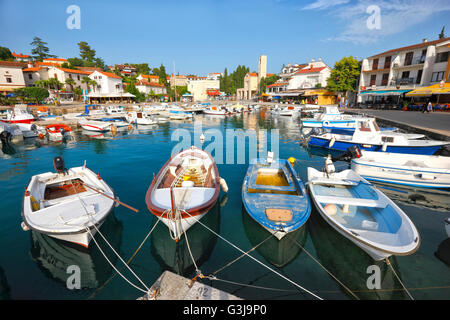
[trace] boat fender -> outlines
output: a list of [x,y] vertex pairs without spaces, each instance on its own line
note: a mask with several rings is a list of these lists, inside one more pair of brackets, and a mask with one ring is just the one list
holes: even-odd
[[420,173],[422,174],[418,174],[418,177],[425,180],[432,180],[436,179],[436,177],[432,175],[426,174]]
[[336,140],[335,136],[334,138],[333,136],[330,140],[329,145],[330,148],[333,146]]
[[205,140],[205,135],[202,133],[200,136],[200,141],[202,144]]
[[119,201],[120,201],[119,197],[114,198],[116,199],[115,203],[115,207],[119,207],[120,205]]
[[327,175],[331,175],[335,173],[335,167],[331,158],[331,156],[328,156],[325,161],[325,170],[327,174]]
[[38,211],[40,209],[40,205],[38,201],[32,196],[30,196],[31,205],[32,209],[32,211]]
[[23,222],[21,222],[21,226],[24,232],[25,231],[29,231],[30,230],[28,226]]
[[226,182],[225,179],[221,178],[220,179],[220,185],[225,193],[228,193],[228,187]]
[[386,152],[387,148],[387,143],[384,143],[382,146],[382,151],[385,152]]

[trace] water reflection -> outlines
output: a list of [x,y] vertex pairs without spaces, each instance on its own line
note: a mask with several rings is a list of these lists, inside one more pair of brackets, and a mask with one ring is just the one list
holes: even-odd
[[438,247],[437,251],[435,252],[435,256],[438,258],[450,267],[450,238],[448,238],[442,242]]
[[[47,277],[61,283],[65,287],[68,276],[67,269],[70,265],[76,265],[80,267],[81,275],[81,288],[96,288],[103,283],[110,276],[113,269],[101,253],[93,241],[92,241],[89,249],[87,249],[31,230],[31,245],[30,252],[33,260]],[[100,230],[105,237],[115,250],[119,251],[121,246],[123,225],[115,217],[113,212],[108,217],[102,226]],[[103,251],[107,254],[109,259],[113,264],[117,260],[116,256],[111,254],[106,244],[99,234],[94,237]]]
[[259,245],[256,249],[268,262],[279,268],[281,268],[287,265],[295,259],[301,251],[301,247],[296,244],[297,243],[304,247],[306,242],[307,236],[306,225],[293,232],[289,233],[280,240],[276,239],[275,236],[271,236],[268,240],[266,240],[270,235],[270,233],[254,220],[249,215],[243,207],[242,212],[242,217],[244,229],[247,237],[253,246]]
[[10,292],[10,287],[7,280],[5,273],[2,267],[0,265],[0,300],[9,300],[11,299]]
[[[184,235],[177,243],[170,237],[168,228],[160,221],[153,231],[151,237],[151,253],[164,270],[168,270],[184,276],[191,274],[195,269],[189,250],[189,248],[195,261],[199,268],[210,256],[214,248],[218,237],[198,222],[187,231],[188,244]],[[199,221],[218,234],[220,231],[220,205],[218,203]]]
[[[384,261],[374,261],[370,256],[349,240],[338,233],[321,218],[316,210],[314,209],[308,222],[308,230],[317,253],[318,259],[323,266],[327,269],[348,288],[353,291],[359,299],[379,299],[383,300],[396,299],[409,299],[402,290],[389,290],[401,288],[391,270]],[[380,269],[381,281],[381,288],[387,291],[379,291],[369,290],[367,286],[367,281],[371,273],[367,273],[367,268],[372,265],[377,265]],[[401,276],[395,256],[388,258],[401,279]],[[352,298],[352,296],[345,288],[341,287],[342,292]]]

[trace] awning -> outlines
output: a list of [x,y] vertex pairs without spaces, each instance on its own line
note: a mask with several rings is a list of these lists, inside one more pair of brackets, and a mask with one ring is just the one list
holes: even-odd
[[445,83],[441,84],[437,84],[427,87],[419,88],[412,91],[406,94],[406,96],[430,96],[434,94],[450,94],[450,83]]
[[336,94],[334,92],[322,89],[315,89],[313,90],[306,90],[303,95],[306,96],[316,96],[314,95],[322,96],[326,95],[327,96],[332,96]]
[[279,97],[292,96],[290,97],[299,96],[301,95],[305,92],[303,91],[289,92],[285,92],[281,91],[283,92],[272,93],[270,94],[274,97]]
[[361,91],[360,94],[363,95],[374,95],[378,96],[401,95],[406,92],[412,91],[410,90],[369,90],[367,91]]

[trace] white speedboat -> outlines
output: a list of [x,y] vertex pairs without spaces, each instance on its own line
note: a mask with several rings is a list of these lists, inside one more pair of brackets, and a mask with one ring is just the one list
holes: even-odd
[[24,138],[23,132],[21,130],[18,126],[17,124],[6,123],[0,122],[0,133],[2,136],[2,143],[4,139],[5,142],[18,142],[23,140]]
[[338,107],[334,106],[325,106],[322,113],[317,115],[317,117],[313,118],[306,118],[302,120],[302,127],[322,127],[324,124],[330,126],[339,127],[343,127],[345,128],[349,126],[353,127],[355,123],[354,117],[350,115],[345,115],[340,113]]
[[293,116],[298,112],[293,108],[295,107],[288,106],[290,107],[286,107],[280,110],[279,110],[278,114],[281,116]]
[[106,122],[102,121],[88,120],[83,119],[78,122],[78,123],[84,130],[102,132],[111,130],[111,123]]
[[4,113],[0,119],[0,121],[13,124],[18,123],[28,123],[28,124],[35,120],[34,116],[29,112],[27,106],[25,105],[17,105],[11,110],[7,110],[5,114]]
[[214,115],[227,115],[231,113],[231,112],[226,109],[225,107],[215,106],[210,106],[203,110],[204,115],[205,114]]
[[34,124],[22,123],[16,123],[17,127],[21,130],[24,138],[32,138],[37,137],[42,134],[45,135],[46,131],[45,128],[44,128],[33,123]]
[[351,160],[351,168],[357,173],[368,180],[377,181],[394,184],[406,185],[427,188],[450,188],[450,157],[429,155],[417,155],[381,152],[362,151],[362,157]]
[[334,173],[334,166],[330,158],[326,159],[325,172],[321,172],[311,167],[307,168],[308,182],[311,197],[321,216],[331,227],[357,245],[375,260],[381,260],[393,255],[410,255],[418,249],[420,244],[420,236],[414,224],[404,212],[391,200],[375,187],[352,170],[345,170],[338,173]]
[[115,205],[115,194],[107,183],[85,165],[81,167],[75,167],[68,170],[64,167],[64,160],[60,157],[56,157],[53,162],[56,173],[50,172],[34,175],[27,186],[23,197],[22,214],[22,227],[25,231],[30,229],[49,236],[88,247],[89,243],[96,231],[103,223]]
[[105,109],[105,113],[108,115],[121,116],[125,116],[126,114],[125,110],[123,106],[107,106]]
[[128,121],[128,122],[133,123],[140,125],[152,125],[158,123],[154,119],[151,114],[147,112],[133,111],[132,112],[128,112],[126,117]]

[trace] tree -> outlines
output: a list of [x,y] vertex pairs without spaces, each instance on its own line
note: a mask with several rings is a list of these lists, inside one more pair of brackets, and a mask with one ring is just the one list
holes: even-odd
[[445,38],[445,24],[442,28],[442,29],[439,35],[439,39],[441,39]]
[[23,98],[27,98],[34,101],[34,102],[38,104],[42,102],[43,100],[49,96],[49,94],[48,90],[43,88],[37,87],[27,87],[23,88],[19,88],[14,90],[15,95]]
[[84,66],[84,61],[81,59],[77,57],[73,57],[75,58],[68,58],[67,60],[69,64],[73,67],[82,66]]
[[354,91],[357,89],[358,81],[359,76],[361,67],[359,62],[351,56],[347,57],[343,57],[340,61],[336,62],[334,67],[327,81],[327,88],[332,91],[345,93],[346,97],[349,91]]
[[49,48],[47,47],[47,43],[43,41],[38,37],[34,37],[32,43],[31,41],[30,45],[35,47],[31,50],[31,52],[34,56],[33,57],[39,61],[41,61],[44,59],[51,57],[57,57],[54,55],[49,54]]
[[71,90],[69,91],[73,92],[74,85],[77,83],[71,78],[69,78],[65,80],[65,84],[69,85]]
[[80,54],[81,59],[85,60],[89,62],[94,62],[96,51],[92,49],[88,43],[84,41],[82,41],[78,43]]
[[82,77],[81,83],[84,83],[86,86],[86,90],[89,90],[89,87],[91,79],[87,76],[83,76],[83,79]]
[[14,60],[14,58],[9,48],[0,46],[0,60]]
[[125,91],[130,93],[134,95],[135,95],[137,101],[141,101],[145,100],[145,95],[138,90],[134,84],[135,83],[131,83],[127,85]]

